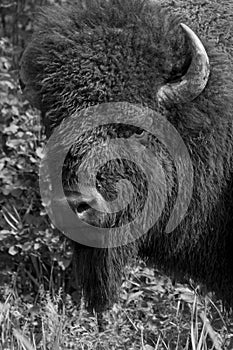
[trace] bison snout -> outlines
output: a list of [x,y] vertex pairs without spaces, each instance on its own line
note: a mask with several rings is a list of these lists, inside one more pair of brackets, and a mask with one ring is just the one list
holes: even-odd
[[85,189],[85,193],[83,193],[72,191],[65,191],[66,197],[69,204],[73,211],[75,212],[79,219],[91,225],[101,227],[104,223],[107,211],[106,202],[100,194],[95,188],[87,187]]

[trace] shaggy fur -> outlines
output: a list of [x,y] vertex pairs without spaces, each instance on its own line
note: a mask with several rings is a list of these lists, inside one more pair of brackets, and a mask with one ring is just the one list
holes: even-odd
[[[171,234],[164,233],[177,193],[177,181],[173,162],[166,151],[156,140],[148,139],[147,146],[152,148],[159,162],[166,171],[166,179],[168,191],[168,202],[158,223],[145,235],[131,244],[117,248],[105,249],[96,249],[74,244],[74,257],[75,275],[78,285],[82,288],[87,308],[100,311],[109,306],[117,297],[117,292],[126,263],[138,256],[143,257],[147,262],[178,278],[187,276],[205,284],[208,290],[212,290],[229,305],[233,306],[233,240],[232,227],[233,223],[232,176],[233,132],[232,116],[233,106],[233,90],[232,49],[226,40],[233,23],[232,17],[233,9],[231,3],[225,14],[223,39],[218,36],[219,19],[213,20],[218,6],[216,2],[189,1],[179,1],[177,6],[173,1],[113,0],[81,0],[64,7],[54,6],[43,10],[38,18],[34,35],[23,56],[21,78],[25,86],[25,93],[30,101],[41,110],[47,136],[64,119],[86,107],[104,102],[125,102],[141,104],[165,115],[182,137],[189,151],[194,170],[194,191],[187,214],[179,226]],[[175,105],[161,112],[158,108],[156,94],[160,86],[178,79],[187,71],[191,58],[189,46],[179,25],[180,21],[186,23],[195,30],[204,44],[210,60],[211,72],[207,86],[198,98],[189,103]],[[93,130],[92,134],[85,134],[85,127],[78,143],[72,147],[64,164],[63,175],[65,185],[74,188],[78,165],[89,146],[98,143],[104,150],[105,140],[114,136],[131,137],[136,131],[113,127],[108,130]],[[104,219],[104,225],[123,224],[126,216],[140,212],[146,190],[143,177],[133,165],[127,164],[131,180],[138,193],[130,209],[119,216]],[[126,164],[114,162],[103,168],[103,176],[97,179],[100,193],[107,199],[115,195],[114,186],[117,179],[125,178]],[[154,169],[144,160],[152,181],[156,176]],[[69,135],[62,135],[62,142],[69,141]],[[204,9],[210,13],[210,17],[203,17]],[[152,199],[150,211],[155,204]],[[155,201],[160,199],[152,196]]]

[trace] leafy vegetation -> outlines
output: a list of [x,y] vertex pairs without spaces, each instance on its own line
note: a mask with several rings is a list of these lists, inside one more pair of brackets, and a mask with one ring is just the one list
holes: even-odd
[[164,276],[147,268],[141,264],[135,268],[130,267],[122,284],[119,303],[103,315],[101,322],[105,328],[99,333],[96,315],[88,314],[83,308],[77,309],[74,301],[77,291],[70,289],[70,294],[64,292],[64,285],[73,285],[69,278],[71,251],[67,240],[53,228],[41,203],[38,180],[38,169],[45,140],[43,130],[40,123],[38,111],[32,108],[22,97],[18,83],[17,72],[19,57],[32,30],[32,20],[36,5],[42,5],[43,1],[24,0],[16,2],[12,0],[0,2],[1,19],[0,60],[0,202],[1,209],[0,223],[0,348],[4,350],[59,349],[123,349],[131,350],[174,349],[233,349],[231,320],[223,310],[220,302],[213,303],[209,297],[203,298],[185,285],[174,285]]
[[42,350],[47,349],[125,349],[129,350],[178,349],[232,349],[232,337],[219,309],[211,301],[208,297],[204,298],[199,297],[188,288],[182,285],[177,285],[175,289],[169,280],[163,276],[157,274],[156,278],[151,270],[141,265],[134,269],[130,269],[120,291],[120,302],[103,315],[105,328],[103,332],[99,332],[96,317],[87,313],[84,309],[77,310],[74,306],[70,296],[66,295],[66,301],[63,300],[61,291],[52,297],[51,294],[41,289],[36,304],[22,296],[18,296],[17,288],[13,284],[5,288],[4,301],[0,306],[0,327],[2,334],[2,343],[3,349],[25,349],[29,350],[36,349]]

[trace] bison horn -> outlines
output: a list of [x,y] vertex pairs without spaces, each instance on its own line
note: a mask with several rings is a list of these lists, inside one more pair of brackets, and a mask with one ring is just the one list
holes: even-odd
[[169,83],[161,87],[158,92],[157,96],[159,104],[163,105],[183,103],[191,101],[195,99],[204,89],[208,81],[210,70],[209,59],[205,49],[199,38],[197,36],[187,25],[181,23],[180,25],[186,34],[189,40],[191,45],[192,59],[191,63],[187,72],[178,82],[174,83]]

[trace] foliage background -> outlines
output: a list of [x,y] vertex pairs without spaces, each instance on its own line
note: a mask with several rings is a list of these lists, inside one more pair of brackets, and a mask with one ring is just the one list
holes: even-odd
[[13,271],[17,271],[19,278],[19,287],[22,288],[22,292],[36,290],[42,281],[52,290],[54,286],[58,288],[64,284],[64,277],[63,272],[70,262],[70,251],[64,238],[53,229],[41,203],[38,180],[38,169],[44,143],[43,131],[40,124],[39,112],[31,107],[21,94],[18,78],[18,72],[20,61],[20,57],[26,44],[30,38],[33,28],[33,21],[36,10],[46,2],[42,0],[24,0],[20,1],[0,1],[1,24],[0,29],[1,36],[0,43],[0,204],[1,208],[0,219],[0,284],[4,283]]

